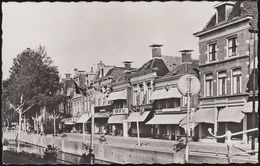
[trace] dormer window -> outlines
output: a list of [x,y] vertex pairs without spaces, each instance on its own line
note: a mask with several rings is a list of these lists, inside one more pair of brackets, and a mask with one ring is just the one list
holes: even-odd
[[227,21],[228,18],[231,11],[232,11],[234,4],[234,2],[225,2],[215,5],[216,13],[216,23],[220,23],[226,21]]

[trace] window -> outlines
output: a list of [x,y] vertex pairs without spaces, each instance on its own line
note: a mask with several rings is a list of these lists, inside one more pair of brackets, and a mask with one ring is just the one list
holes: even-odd
[[205,95],[208,96],[213,96],[213,74],[206,74],[205,77]]
[[232,72],[232,80],[233,94],[237,94],[241,93],[242,84],[241,75],[241,69],[234,69]]
[[226,82],[227,78],[226,71],[221,71],[223,72],[219,72],[218,75],[218,94],[221,95],[225,95],[226,93],[226,84],[227,80]]
[[212,44],[209,44],[209,61],[215,61],[216,59],[216,43]]
[[235,37],[231,38],[229,38],[228,41],[228,56],[235,56],[237,53],[237,38]]

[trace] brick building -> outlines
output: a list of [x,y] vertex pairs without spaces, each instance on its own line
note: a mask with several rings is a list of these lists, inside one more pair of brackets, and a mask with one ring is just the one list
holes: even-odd
[[[256,28],[257,26],[257,5],[255,1],[238,1],[236,2],[224,2],[214,6],[216,11],[204,28],[200,31],[195,33],[194,35],[199,38],[200,66],[200,77],[201,89],[199,102],[200,104],[200,110],[198,110],[194,120],[199,123],[199,138],[204,138],[209,137],[208,128],[214,128],[214,133],[218,135],[224,134],[229,129],[232,133],[248,129],[248,120],[246,115],[242,111],[244,106],[247,102],[248,98],[247,85],[251,71],[250,66],[253,54],[253,48],[250,44],[251,40],[251,35],[249,32],[250,25]],[[232,138],[247,141],[247,134],[235,136]],[[208,118],[204,119],[203,120],[203,116]]]

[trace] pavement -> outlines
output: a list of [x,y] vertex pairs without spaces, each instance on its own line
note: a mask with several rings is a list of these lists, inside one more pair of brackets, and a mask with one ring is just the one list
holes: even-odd
[[[164,140],[148,138],[140,138],[141,146],[137,146],[137,137],[125,137],[106,135],[107,143],[107,144],[115,146],[126,147],[130,147],[140,149],[154,150],[163,151],[168,151],[172,152],[174,147],[177,142],[178,141],[168,140]],[[199,152],[204,153],[208,153],[217,154],[215,153],[226,155],[227,153],[227,145],[223,143],[201,142],[189,142],[189,148],[190,152],[199,153]],[[235,141],[234,146],[236,146],[231,148],[232,153],[240,153],[244,151],[252,149],[250,144],[244,144],[236,142]],[[66,133],[67,135],[67,139],[78,141],[82,141],[83,143],[83,134],[81,133]],[[89,143],[90,141],[90,134],[85,134],[85,139],[84,143]],[[94,142],[98,144],[98,139],[100,135],[95,135]],[[256,145],[256,149],[258,150],[258,142]]]

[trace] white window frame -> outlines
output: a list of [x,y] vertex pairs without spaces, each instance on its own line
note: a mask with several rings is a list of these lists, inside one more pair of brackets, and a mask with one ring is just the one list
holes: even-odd
[[[235,68],[237,69],[232,69],[232,73],[231,78],[232,82],[231,80],[232,86],[231,85],[232,88],[232,94],[237,94],[241,94],[242,92],[242,69],[240,68]],[[234,80],[235,82],[234,78],[236,75],[236,78],[239,74],[240,78],[239,87],[240,92],[238,93],[237,93],[237,89],[236,88],[236,93],[235,92],[235,84]],[[234,70],[240,70],[240,72],[239,73],[234,75]]]
[[[230,37],[226,39],[227,44],[226,47],[227,57],[233,57],[238,55],[238,50],[237,52],[238,46],[237,36],[232,36],[234,37]],[[234,55],[230,55],[230,51],[229,50],[233,48],[231,46],[230,48],[229,41],[233,39],[234,39],[235,39],[235,45],[236,49],[235,50],[235,54]]]
[[[217,61],[217,43],[215,42],[214,43],[210,43],[208,44],[208,48],[207,55],[208,53],[207,59],[208,57],[207,61],[209,62],[212,62]],[[215,60],[212,60],[212,49],[211,48],[213,47],[210,47],[214,45],[215,47]]]
[[[218,78],[217,81],[217,92],[218,96],[227,95],[227,72],[225,71],[220,71],[216,74],[218,74],[217,77]],[[220,80],[222,80],[222,78],[225,78],[225,91],[224,89],[225,93],[223,95],[222,92],[222,87],[220,91],[220,86],[223,84],[220,84]],[[220,78],[220,73],[225,73],[225,76],[221,76]]]
[[[213,81],[214,83],[213,73],[207,73],[209,74],[205,74],[204,90],[205,94],[204,92],[205,96],[206,97],[210,97],[214,95],[213,92]],[[208,91],[207,84],[208,81],[206,80],[211,80],[211,85],[212,83],[211,90],[211,94],[208,95]],[[207,75],[212,75],[212,79],[207,79]]]

